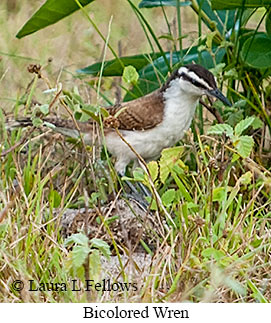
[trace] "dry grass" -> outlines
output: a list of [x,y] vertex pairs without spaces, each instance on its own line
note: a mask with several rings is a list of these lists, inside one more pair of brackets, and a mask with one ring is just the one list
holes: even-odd
[[[148,302],[166,301],[223,302],[270,302],[271,279],[270,274],[270,214],[270,173],[259,164],[251,160],[240,160],[231,166],[232,153],[223,141],[215,141],[205,136],[193,137],[190,132],[184,141],[183,163],[175,160],[172,174],[163,185],[159,180],[155,182],[155,187],[162,197],[167,190],[174,189],[176,197],[148,215],[155,224],[152,228],[144,218],[138,219],[139,229],[132,231],[130,223],[122,222],[123,217],[117,208],[116,213],[108,212],[108,206],[120,204],[120,188],[104,154],[73,142],[67,142],[63,137],[45,129],[37,130],[26,136],[25,132],[17,131],[8,134],[2,127],[0,149],[7,152],[0,160],[0,302],[71,302],[94,301],[113,302],[117,301]],[[73,78],[76,68],[86,66],[100,59],[103,51],[103,44],[80,14],[76,13],[59,24],[19,41],[13,36],[34,10],[30,1],[20,1],[17,5],[17,12],[6,12],[4,2],[0,6],[0,102],[2,114],[24,113],[25,105],[19,105],[19,99],[25,97],[30,111],[33,107],[33,102],[50,103],[54,98],[41,92],[48,86],[43,78],[32,84],[33,76],[26,71],[27,65],[35,59],[44,66],[43,73],[53,86],[61,80],[63,88],[71,94],[78,94],[87,102],[96,104],[96,95],[84,81]],[[120,38],[123,55],[147,51],[146,42],[133,16],[129,21],[123,18],[128,10],[123,1],[98,1],[92,6],[96,22],[103,21],[98,26],[105,35],[110,15],[114,16],[110,42],[116,49]],[[61,231],[62,214],[71,209],[83,209],[87,214],[79,219],[80,226],[74,226],[72,233],[82,230],[91,238],[101,238],[107,241],[113,254],[107,263],[100,249],[92,248],[87,262],[79,266],[71,248],[66,246]],[[29,281],[63,283],[71,287],[71,280],[76,279],[79,285],[89,278],[99,282],[105,277],[120,282],[137,283],[137,289],[121,292],[75,291],[30,291],[25,287],[20,293],[11,289],[12,282],[19,279],[28,287]],[[147,16],[159,32],[165,32],[165,27],[159,21],[160,10],[146,11]],[[110,99],[115,100],[115,81],[104,80],[101,91]],[[251,179],[247,182],[238,182],[239,177],[251,170]],[[52,113],[60,114],[61,102],[58,97]],[[175,226],[167,218],[163,209],[174,218]],[[184,17],[184,25],[190,26],[187,22],[191,17]],[[113,215],[119,217],[117,222],[109,218]],[[49,56],[54,60],[48,63]],[[140,250],[133,248],[140,245]],[[223,157],[218,153],[224,151]],[[91,272],[86,271],[88,265]]]

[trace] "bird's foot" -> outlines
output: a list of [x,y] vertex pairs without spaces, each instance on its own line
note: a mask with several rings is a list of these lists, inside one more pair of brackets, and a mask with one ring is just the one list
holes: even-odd
[[146,197],[151,197],[151,194],[147,187],[140,182],[137,183],[137,185],[139,189],[139,192],[136,186],[132,183],[130,181],[126,180],[125,182],[129,188],[131,192],[131,193],[125,195],[129,198],[131,198],[138,202],[145,210],[148,210],[150,205],[149,204],[146,199]]

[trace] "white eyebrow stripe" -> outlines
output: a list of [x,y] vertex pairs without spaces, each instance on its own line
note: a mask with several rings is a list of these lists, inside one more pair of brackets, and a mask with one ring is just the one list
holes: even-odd
[[195,73],[191,71],[188,71],[187,75],[191,78],[195,80],[199,83],[203,85],[203,86],[209,90],[212,90],[213,89],[206,81],[201,78]]

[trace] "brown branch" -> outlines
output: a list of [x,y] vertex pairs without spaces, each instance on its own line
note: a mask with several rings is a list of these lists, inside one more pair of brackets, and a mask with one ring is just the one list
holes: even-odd
[[218,110],[207,104],[201,99],[199,100],[202,105],[212,114],[214,115],[218,122],[218,123],[223,124],[224,122]]

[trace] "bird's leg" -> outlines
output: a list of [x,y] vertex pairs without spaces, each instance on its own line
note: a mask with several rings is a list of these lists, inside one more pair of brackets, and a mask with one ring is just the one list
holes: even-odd
[[147,197],[151,197],[152,195],[148,188],[143,184],[140,182],[137,183],[140,190],[143,194],[144,195]]
[[[129,197],[135,200],[139,203],[146,209],[148,209],[149,205],[145,198],[146,197],[151,196],[151,194],[149,191],[142,183],[138,182],[137,184],[140,190],[140,192],[139,193],[136,187],[131,181],[127,180],[125,180],[125,182],[129,188],[131,192],[132,193],[128,194],[126,192],[127,197],[129,198]],[[121,178],[125,175],[122,172],[118,174]],[[141,195],[140,193],[141,191]]]

